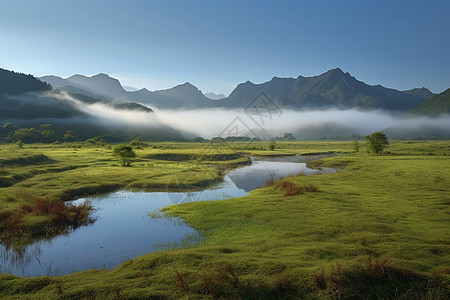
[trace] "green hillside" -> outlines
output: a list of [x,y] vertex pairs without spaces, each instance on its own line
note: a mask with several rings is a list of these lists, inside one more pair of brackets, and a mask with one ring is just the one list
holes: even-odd
[[414,115],[433,116],[437,116],[443,114],[450,114],[450,89],[447,90],[440,94],[436,95],[425,102],[410,112],[410,114]]
[[50,85],[41,81],[37,79],[31,75],[27,75],[6,70],[0,68],[0,98],[2,94],[7,94],[14,95],[29,92],[38,92],[52,89]]

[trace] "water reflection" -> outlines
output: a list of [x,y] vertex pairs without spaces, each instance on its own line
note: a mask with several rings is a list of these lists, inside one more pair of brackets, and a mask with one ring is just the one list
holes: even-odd
[[335,173],[337,170],[330,168],[326,168],[312,169],[307,167],[305,161],[311,161],[322,157],[313,156],[309,157],[301,156],[295,156],[293,157],[282,157],[258,159],[253,159],[252,165],[234,170],[228,173],[228,175],[238,188],[242,189],[248,192],[257,188],[264,186],[271,179],[276,180],[285,177],[302,173],[308,176],[313,175]]
[[113,268],[125,261],[150,252],[194,244],[201,240],[201,236],[192,228],[186,225],[181,219],[173,218],[151,218],[149,214],[169,205],[190,202],[226,199],[245,196],[247,192],[263,185],[272,177],[276,179],[294,174],[304,173],[308,175],[336,172],[328,168],[317,170],[307,168],[303,157],[289,157],[291,158],[253,159],[253,165],[233,170],[226,175],[223,182],[211,188],[200,191],[191,191],[175,193],[159,192],[140,192],[120,191],[101,197],[75,200],[72,204],[78,204],[87,200],[91,201],[95,209],[93,218],[98,218],[94,224],[76,229],[64,235],[58,236],[50,240],[42,240],[21,249],[8,248],[0,244],[0,272],[23,276],[62,275],[82,270],[100,268]]
[[[94,216],[98,219],[94,224],[79,228],[65,235],[59,236],[49,240],[40,241],[19,250],[10,248],[0,245],[0,272],[23,276],[60,275],[82,270],[97,268],[112,268],[127,260],[153,251],[187,245],[198,242],[201,238],[197,232],[177,218],[149,218],[149,213],[173,204],[173,199],[178,199],[177,203],[224,199],[245,196],[246,192],[238,188],[227,176],[224,181],[213,188],[201,191],[178,193],[154,192],[155,193],[122,191],[116,192],[103,197],[90,198],[95,209]],[[71,203],[78,204],[87,199],[79,199]]]

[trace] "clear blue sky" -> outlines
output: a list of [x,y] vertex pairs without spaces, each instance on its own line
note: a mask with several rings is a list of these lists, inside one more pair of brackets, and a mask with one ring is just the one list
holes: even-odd
[[401,90],[425,86],[435,92],[441,92],[450,87],[450,1],[380,0],[375,1],[347,0],[311,1],[183,1],[49,0],[0,0],[0,67],[41,76],[51,74],[66,77],[75,74],[91,75],[103,72],[120,79],[123,84],[152,90],[166,88],[189,81],[205,92],[214,91],[228,94],[239,83],[248,80],[258,83],[270,80],[273,76],[284,77],[311,76],[320,74],[336,66],[369,84],[379,84]]

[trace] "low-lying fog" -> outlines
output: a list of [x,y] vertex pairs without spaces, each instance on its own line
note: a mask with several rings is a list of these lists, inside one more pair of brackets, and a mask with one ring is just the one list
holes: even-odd
[[251,114],[243,110],[210,109],[188,110],[165,110],[152,107],[155,113],[137,110],[119,109],[112,104],[104,102],[89,103],[78,99],[64,92],[58,91],[53,91],[42,94],[30,94],[23,96],[10,97],[0,102],[0,117],[2,121],[33,124],[39,122],[75,124],[80,123],[95,125],[111,128],[120,128],[127,130],[139,128],[142,132],[161,137],[165,135],[169,138],[180,135],[175,134],[175,130],[181,133],[184,137],[189,138],[200,136],[205,138],[233,136],[244,136],[266,138],[281,136],[288,132],[300,139],[335,136],[365,135],[375,131],[385,131],[389,137],[412,136],[450,136],[450,119],[448,115],[438,118],[414,117],[403,117],[380,111],[365,112],[356,110],[341,110],[333,109],[318,111],[305,111],[279,110],[273,112],[255,111]]
[[274,114],[263,113],[259,114],[248,114],[244,111],[218,109],[177,111],[155,109],[158,118],[163,122],[184,133],[209,138],[216,136],[232,136],[234,132],[253,137],[269,138],[276,136],[282,136],[286,132],[292,133],[298,138],[311,138],[329,136],[348,136],[353,134],[364,135],[377,131],[389,131],[396,136],[401,136],[402,130],[414,136],[423,135],[425,131],[430,135],[445,135],[450,136],[450,117],[448,116],[433,119],[424,117],[406,118],[379,111],[366,112],[355,110],[341,110],[333,109],[322,111],[304,111],[284,110],[280,113]]

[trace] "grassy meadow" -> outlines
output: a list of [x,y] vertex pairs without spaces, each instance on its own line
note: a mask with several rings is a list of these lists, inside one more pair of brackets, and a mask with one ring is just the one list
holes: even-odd
[[340,156],[309,162],[310,166],[336,167],[339,171],[335,174],[289,177],[253,191],[246,197],[217,201],[188,203],[165,208],[164,213],[182,218],[205,237],[200,243],[183,248],[154,252],[125,262],[116,269],[91,270],[55,277],[23,278],[7,274],[0,274],[0,298],[11,299],[273,299],[349,299],[354,298],[377,299],[448,299],[450,272],[450,141],[393,141],[384,155],[367,154],[363,142],[360,152],[353,153],[353,142],[277,142],[275,151],[267,150],[267,142],[219,145],[200,143],[149,143],[135,148],[138,157],[131,167],[121,167],[108,145],[73,143],[55,145],[31,144],[20,148],[12,144],[0,145],[0,228],[5,231],[13,216],[22,229],[19,236],[1,234],[2,238],[17,241],[49,236],[55,233],[48,221],[55,215],[36,213],[35,204],[43,199],[51,202],[104,193],[124,188],[153,191],[174,190],[196,187],[201,188],[220,180],[227,169],[249,163],[247,155],[293,155],[332,152],[339,152]]

